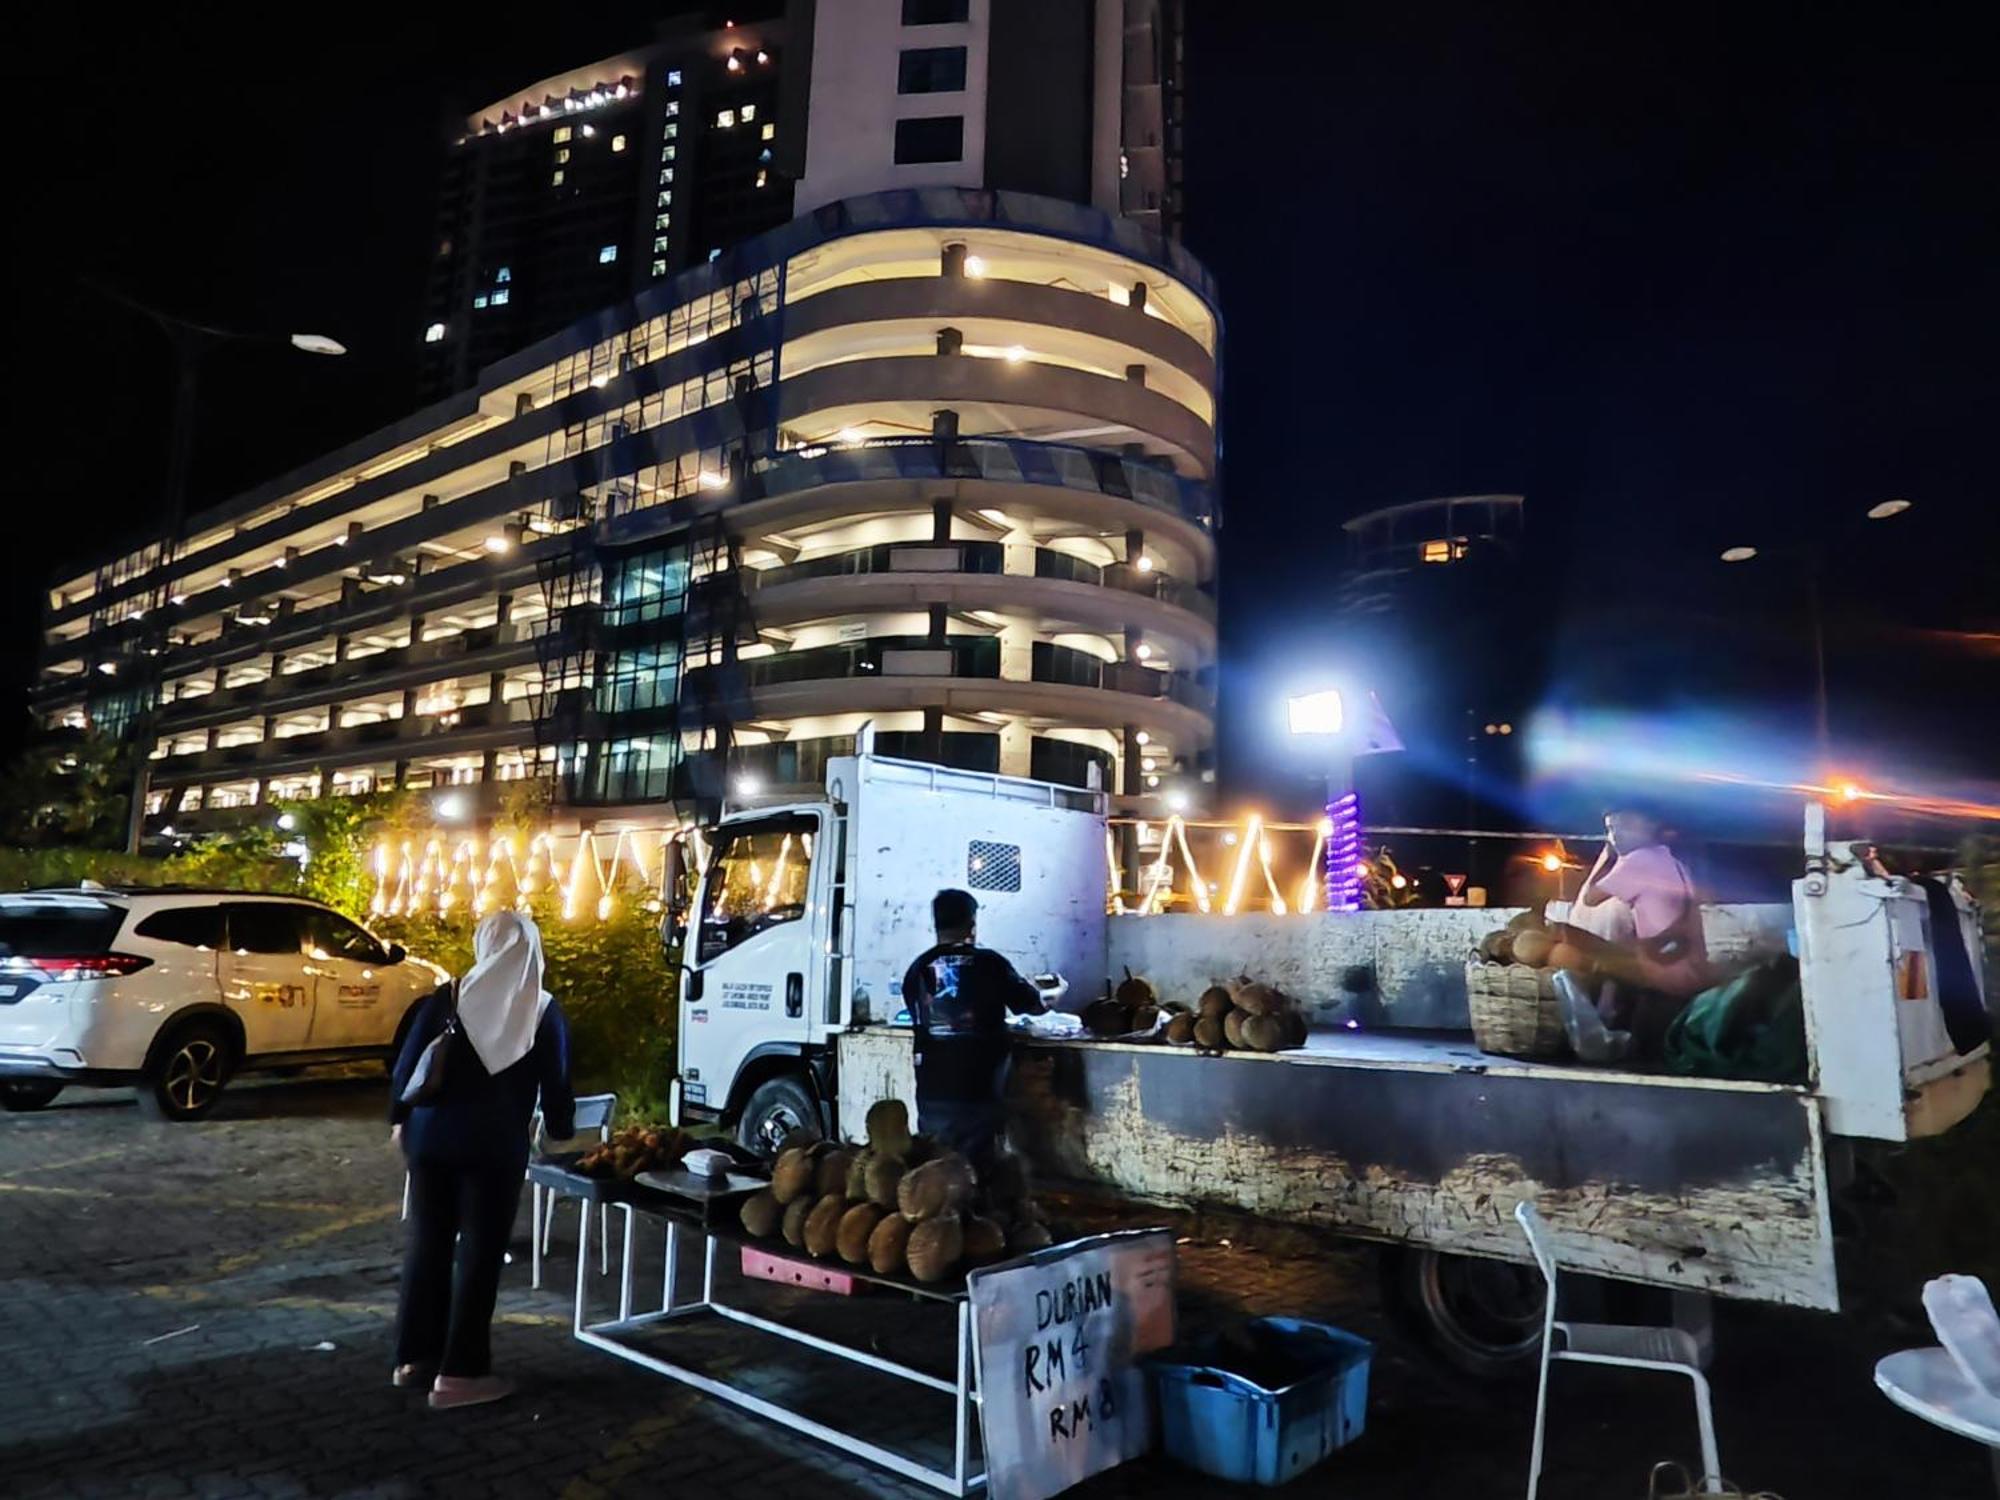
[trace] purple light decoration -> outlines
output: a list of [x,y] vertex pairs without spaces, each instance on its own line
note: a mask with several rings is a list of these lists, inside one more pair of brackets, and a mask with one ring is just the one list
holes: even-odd
[[1358,794],[1350,790],[1329,801],[1325,810],[1330,827],[1327,839],[1325,872],[1327,908],[1330,912],[1353,912],[1362,908],[1363,878],[1357,868],[1365,856]]

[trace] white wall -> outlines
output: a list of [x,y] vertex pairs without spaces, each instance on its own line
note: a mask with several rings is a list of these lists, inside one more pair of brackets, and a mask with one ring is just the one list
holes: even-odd
[[[905,28],[901,23],[901,0],[821,0],[816,9],[805,174],[795,194],[795,211],[802,214],[828,202],[897,187],[944,185],[979,186],[984,180],[988,7],[992,0],[971,0],[966,23]],[[959,162],[898,165],[894,162],[895,121],[900,118],[953,114],[964,116],[963,156]],[[898,95],[898,54],[905,48],[957,46],[968,48],[966,87],[964,92]]]

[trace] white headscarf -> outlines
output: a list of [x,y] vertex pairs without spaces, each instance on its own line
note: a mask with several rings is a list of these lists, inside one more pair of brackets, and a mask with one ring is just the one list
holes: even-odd
[[461,1028],[489,1073],[496,1074],[529,1055],[542,1017],[551,997],[542,987],[544,963],[538,928],[529,916],[510,910],[499,910],[482,919],[474,935],[475,963],[459,983],[457,1009]]

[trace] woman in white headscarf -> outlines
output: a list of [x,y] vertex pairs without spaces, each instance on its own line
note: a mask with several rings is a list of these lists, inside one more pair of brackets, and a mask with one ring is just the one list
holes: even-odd
[[574,1099],[569,1078],[568,1033],[561,1008],[543,988],[543,958],[538,928],[525,914],[502,910],[485,917],[474,934],[474,965],[461,980],[424,1000],[392,1073],[392,1135],[402,1146],[409,1168],[408,1239],[401,1286],[394,1385],[409,1388],[431,1383],[429,1405],[441,1409],[494,1401],[511,1393],[512,1383],[491,1374],[490,1328],[504,1255],[518,1206],[529,1149],[530,1121],[539,1096],[547,1132],[556,1139],[573,1134]]

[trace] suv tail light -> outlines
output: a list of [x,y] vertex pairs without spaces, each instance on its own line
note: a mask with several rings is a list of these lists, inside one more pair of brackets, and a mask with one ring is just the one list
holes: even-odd
[[14,965],[38,969],[55,981],[90,980],[126,976],[149,966],[153,960],[144,957],[115,953],[98,955],[63,957],[18,956],[13,961]]

